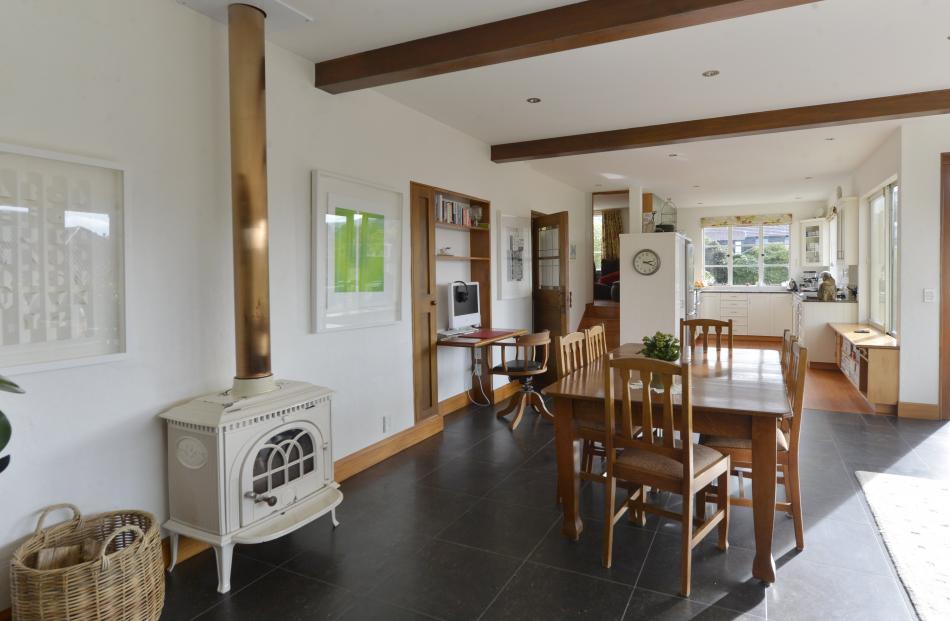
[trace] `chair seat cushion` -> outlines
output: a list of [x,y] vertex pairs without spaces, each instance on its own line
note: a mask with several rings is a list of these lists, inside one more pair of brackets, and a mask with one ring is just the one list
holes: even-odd
[[507,372],[519,372],[540,370],[542,367],[540,362],[533,360],[523,361],[525,360],[509,360],[507,363],[507,369],[500,365],[494,367],[492,372],[496,374],[504,374]]
[[[616,467],[653,475],[657,475],[672,479],[682,479],[683,471],[683,464],[674,459],[642,449],[632,448],[625,448],[622,454],[617,458]],[[712,465],[724,458],[723,454],[712,448],[696,443],[693,447],[693,457],[694,475],[705,470]],[[680,446],[679,440],[675,445]]]
[[[752,439],[744,438],[737,438],[722,436],[706,436],[704,435],[700,437],[700,444],[709,447],[727,449],[752,450]],[[788,451],[790,440],[788,434],[777,428],[776,433],[777,446],[779,451]]]

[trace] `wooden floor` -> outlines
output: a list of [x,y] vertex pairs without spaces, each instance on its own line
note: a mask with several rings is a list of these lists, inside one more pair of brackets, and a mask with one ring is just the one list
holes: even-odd
[[[864,414],[877,414],[874,410],[858,391],[839,370],[833,370],[809,368],[807,373],[804,400],[804,407],[808,409],[821,410],[831,412],[842,412]],[[774,342],[741,341],[736,343],[736,347],[781,350],[781,344]]]

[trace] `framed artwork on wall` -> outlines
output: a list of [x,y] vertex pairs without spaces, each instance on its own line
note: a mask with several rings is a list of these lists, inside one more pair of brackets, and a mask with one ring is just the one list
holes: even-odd
[[312,171],[313,257],[313,311],[312,324],[316,333],[396,323],[401,320],[402,255],[404,208],[403,194],[397,191],[321,170]]
[[513,299],[531,297],[531,223],[530,218],[513,216],[502,214],[499,219],[499,278],[500,286],[498,287],[499,299]]
[[125,353],[125,259],[124,236],[126,171],[110,162],[0,144],[0,369],[13,373],[64,367],[109,360]]

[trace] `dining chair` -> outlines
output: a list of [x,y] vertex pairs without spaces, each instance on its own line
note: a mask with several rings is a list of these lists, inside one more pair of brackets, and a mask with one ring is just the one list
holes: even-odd
[[[797,550],[803,550],[805,546],[799,470],[799,450],[805,382],[807,367],[808,351],[798,341],[793,341],[790,346],[788,382],[787,387],[791,416],[783,420],[776,428],[777,460],[779,471],[778,483],[783,484],[786,500],[776,502],[775,510],[790,515],[794,521],[794,528]],[[729,497],[730,505],[752,507],[752,499],[745,496],[743,478],[751,479],[752,463],[751,440],[716,436],[701,436],[700,444],[711,447],[730,457],[733,472],[739,480],[738,495]],[[721,502],[717,495],[707,494],[707,501]]]
[[588,346],[585,333],[579,331],[558,337],[557,360],[557,365],[558,377],[561,378],[584,366],[588,359]]
[[[714,449],[692,442],[691,370],[689,365],[637,357],[615,358],[610,353],[604,368],[604,395],[614,395],[615,386],[619,386],[622,398],[618,429],[614,398],[605,398],[606,463],[605,519],[603,545],[603,566],[611,567],[614,525],[631,507],[636,521],[644,523],[645,511],[680,521],[682,525],[681,594],[689,597],[691,582],[692,549],[718,525],[718,547],[725,551],[728,546],[729,505],[727,500],[730,470],[730,457]],[[642,394],[640,424],[642,437],[635,433],[631,380],[633,372],[638,372],[644,387],[649,387],[655,375],[662,379],[663,389],[660,393],[658,408],[653,407],[653,389],[638,389]],[[680,494],[682,498],[682,512],[678,514],[646,502],[645,486]],[[707,490],[715,481],[721,499],[712,517],[705,519],[705,511],[697,512],[694,502],[705,499]],[[616,509],[617,482],[633,484],[632,491],[620,509]],[[674,380],[680,378],[680,405],[678,418],[674,412]],[[663,429],[662,438],[656,438],[654,429]],[[681,440],[676,440],[674,431],[678,431]]]
[[607,353],[606,332],[604,324],[597,324],[585,330],[587,341],[588,362],[599,358]]
[[[490,370],[492,374],[508,376],[509,381],[520,381],[520,390],[511,397],[508,405],[495,416],[500,419],[517,410],[515,417],[511,420],[510,427],[512,431],[518,426],[528,405],[547,418],[553,420],[553,414],[548,410],[540,393],[533,384],[534,378],[547,372],[548,368],[549,351],[551,340],[549,331],[545,331],[516,337],[513,342],[494,342],[492,346],[501,348],[501,363]],[[509,360],[506,353],[510,349],[514,349],[514,358]]]
[[722,331],[726,329],[728,351],[731,356],[734,347],[733,320],[695,319],[688,320],[680,319],[680,339],[681,347],[685,349],[688,342],[690,352],[694,351],[697,333],[701,328],[704,354],[709,351],[709,335],[710,329],[715,330],[717,354],[722,348]]
[[789,378],[789,373],[791,350],[792,343],[798,340],[798,336],[793,336],[791,330],[785,329],[783,333],[783,342],[780,361],[782,370],[783,378],[786,384],[788,384]]

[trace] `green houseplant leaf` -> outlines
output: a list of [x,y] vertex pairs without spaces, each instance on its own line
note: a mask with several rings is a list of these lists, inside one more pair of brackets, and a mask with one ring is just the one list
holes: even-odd
[[643,339],[644,346],[640,353],[645,357],[670,362],[675,362],[679,360],[680,354],[680,341],[672,335],[660,332],[656,332],[653,337],[645,336]]
[[25,391],[21,388],[14,382],[8,378],[4,376],[0,375],[0,391],[10,392],[12,393],[23,394]]
[[8,418],[0,411],[0,452],[5,448],[9,441],[12,433],[12,428]]
[[[3,412],[0,412],[0,451],[2,451],[8,444],[12,434],[12,426],[9,420]],[[0,376],[0,391],[22,394],[24,391],[13,381],[1,375]],[[9,466],[11,459],[10,455],[0,457],[0,474]]]

